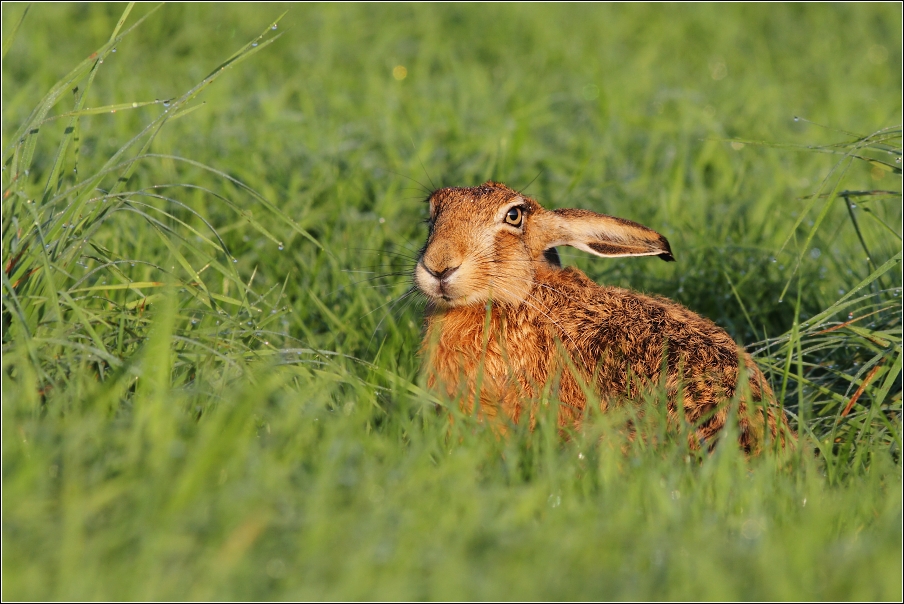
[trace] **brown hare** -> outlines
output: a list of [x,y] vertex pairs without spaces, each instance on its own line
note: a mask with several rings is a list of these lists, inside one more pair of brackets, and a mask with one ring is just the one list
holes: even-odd
[[428,386],[458,400],[467,412],[478,400],[480,418],[535,422],[536,405],[545,389],[559,402],[559,426],[579,427],[587,401],[584,388],[593,388],[604,408],[621,400],[640,400],[644,391],[665,384],[670,421],[678,420],[676,405],[683,404],[686,421],[695,428],[690,437],[692,447],[714,442],[713,436],[725,426],[739,376],[746,376],[748,387],[741,389],[738,407],[739,445],[752,454],[760,450],[767,430],[782,443],[793,436],[762,372],[724,330],[673,301],[620,288],[599,286],[578,269],[561,267],[555,247],[568,245],[602,257],[653,256],[673,260],[667,239],[635,222],[578,209],[546,210],[535,201],[499,183],[488,182],[476,188],[442,188],[430,195],[430,231],[415,268],[415,284],[428,298],[423,346]]

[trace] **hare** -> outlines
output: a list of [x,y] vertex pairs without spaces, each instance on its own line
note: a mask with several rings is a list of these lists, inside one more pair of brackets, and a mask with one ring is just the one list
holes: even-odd
[[669,299],[596,284],[577,268],[562,268],[555,247],[568,245],[602,257],[657,256],[666,261],[674,260],[666,238],[635,222],[579,209],[544,210],[536,201],[493,181],[471,188],[441,188],[430,195],[429,235],[414,269],[415,286],[428,297],[422,348],[429,388],[459,399],[466,412],[478,401],[480,418],[519,421],[526,415],[533,428],[537,402],[545,389],[561,402],[558,413],[559,427],[579,427],[587,404],[586,388],[593,388],[604,409],[624,399],[639,401],[644,391],[665,384],[670,422],[678,421],[676,406],[683,405],[686,421],[695,428],[689,439],[694,447],[710,442],[728,421],[729,401],[735,395],[739,376],[749,381],[741,390],[738,408],[739,445],[750,454],[760,451],[767,430],[784,445],[786,436],[794,438],[762,372],[723,329]]

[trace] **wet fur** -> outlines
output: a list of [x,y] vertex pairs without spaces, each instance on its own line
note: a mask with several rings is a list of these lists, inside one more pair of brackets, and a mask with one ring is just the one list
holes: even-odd
[[[571,245],[598,255],[655,255],[672,260],[668,242],[659,234],[633,222],[579,210],[546,211],[534,201],[496,182],[481,187],[442,189],[431,195],[431,232],[416,269],[416,283],[429,298],[422,349],[429,386],[460,402],[468,412],[479,398],[481,418],[534,422],[537,403],[545,387],[561,404],[557,420],[561,426],[579,427],[588,401],[581,383],[594,389],[604,409],[625,399],[640,401],[643,393],[665,384],[670,421],[677,422],[677,406],[683,402],[685,419],[694,427],[691,445],[711,442],[728,421],[729,402],[735,395],[740,374],[748,379],[738,404],[739,445],[752,454],[761,450],[766,430],[783,444],[791,432],[760,369],[723,329],[671,300],[613,287],[598,286],[577,268],[560,268],[553,245]],[[525,209],[520,233],[508,225],[498,225],[499,215],[514,202]],[[437,279],[444,271],[455,278]]]

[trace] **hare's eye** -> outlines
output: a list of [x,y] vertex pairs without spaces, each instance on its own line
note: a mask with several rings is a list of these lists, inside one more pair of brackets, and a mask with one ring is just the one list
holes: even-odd
[[522,222],[523,216],[523,212],[521,208],[516,206],[510,209],[507,213],[505,217],[505,221],[506,223],[516,227],[520,227]]

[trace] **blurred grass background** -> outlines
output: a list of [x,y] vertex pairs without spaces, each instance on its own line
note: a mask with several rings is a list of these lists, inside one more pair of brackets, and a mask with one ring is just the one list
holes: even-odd
[[[126,4],[3,4],[3,598],[8,599],[901,599],[901,416],[901,18],[894,5],[201,5],[134,6],[119,33],[147,14],[135,31],[108,45]],[[583,207],[639,221],[668,236],[678,262],[604,261],[561,249],[563,257],[598,281],[667,295],[717,322],[757,353],[803,437],[798,453],[746,461],[726,447],[701,461],[677,441],[620,450],[616,417],[600,419],[565,443],[548,421],[503,441],[467,417],[450,424],[418,382],[419,301],[401,297],[425,233],[423,199],[434,186],[472,186],[489,178],[520,188],[548,207]],[[28,121],[44,94],[75,68],[73,85],[47,108],[50,121]],[[151,123],[162,127],[124,150],[108,173],[104,164]],[[217,68],[244,46],[235,66]],[[212,74],[211,85],[185,95]]]

